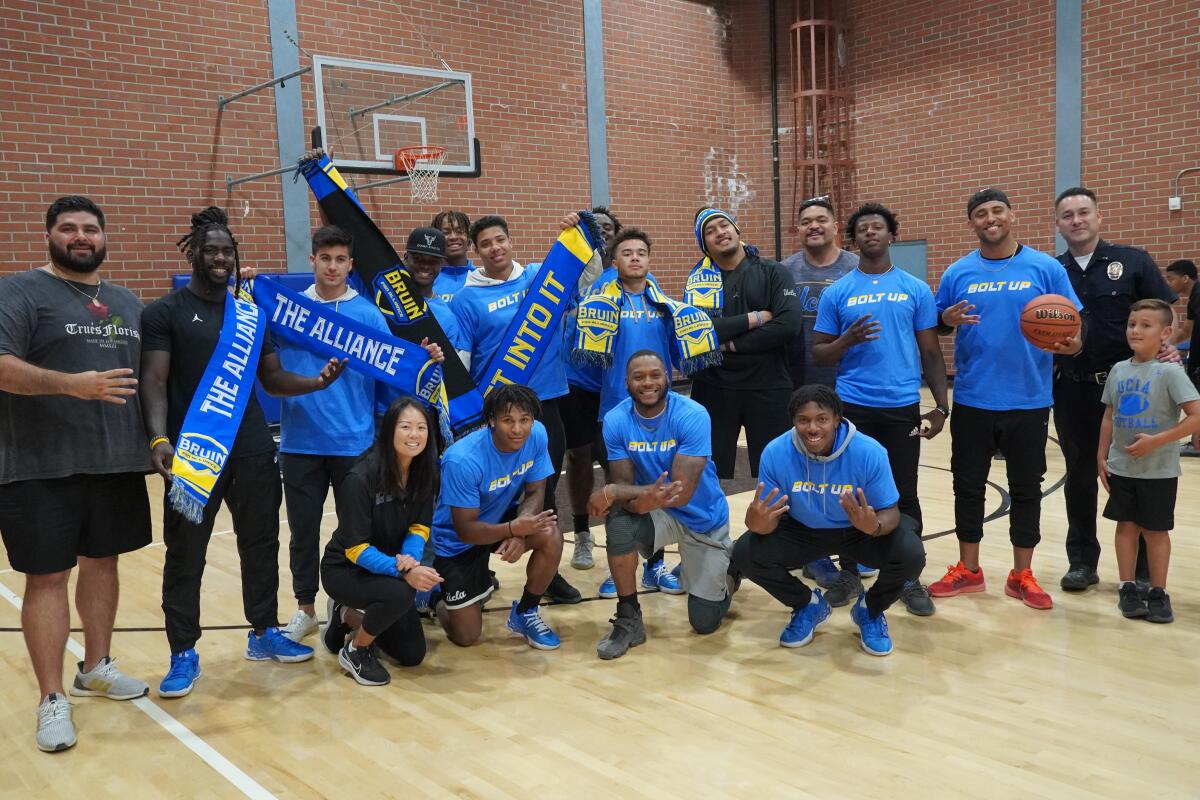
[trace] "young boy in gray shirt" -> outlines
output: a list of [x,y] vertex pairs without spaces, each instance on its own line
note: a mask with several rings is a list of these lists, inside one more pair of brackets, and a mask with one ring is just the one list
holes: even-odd
[[[1102,424],[1097,458],[1100,481],[1110,496],[1102,515],[1117,522],[1115,545],[1120,582],[1119,607],[1126,619],[1143,617],[1152,622],[1167,623],[1174,621],[1170,601],[1165,589],[1170,551],[1169,531],[1172,527],[1180,465],[1179,440],[1200,430],[1200,396],[1181,365],[1156,361],[1156,354],[1171,335],[1174,315],[1170,306],[1160,299],[1145,299],[1132,304],[1125,332],[1134,357],[1118,363],[1109,371],[1101,400],[1107,407]],[[1133,579],[1139,534],[1145,538],[1152,587],[1147,599],[1140,598]],[[1187,416],[1180,421],[1180,410]]]

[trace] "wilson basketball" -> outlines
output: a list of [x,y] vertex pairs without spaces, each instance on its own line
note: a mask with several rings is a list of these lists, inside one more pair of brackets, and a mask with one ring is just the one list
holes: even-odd
[[1028,341],[1035,346],[1044,348],[1059,342],[1069,340],[1080,331],[1080,316],[1074,305],[1068,298],[1054,294],[1045,294],[1032,299],[1024,308],[1020,317],[1021,332]]

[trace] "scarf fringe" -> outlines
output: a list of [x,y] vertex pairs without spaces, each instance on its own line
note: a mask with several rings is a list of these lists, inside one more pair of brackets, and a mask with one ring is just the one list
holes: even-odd
[[613,365],[614,359],[611,352],[604,353],[580,349],[573,349],[570,354],[570,359],[573,364],[580,367],[597,367],[605,369],[610,369]]
[[200,524],[203,520],[203,513],[206,504],[202,503],[184,488],[182,481],[173,481],[168,494],[168,500],[172,508],[179,513],[192,524]]
[[716,366],[722,363],[723,358],[720,351],[714,351],[689,358],[682,359],[679,365],[680,371],[689,376],[701,370],[711,366]]

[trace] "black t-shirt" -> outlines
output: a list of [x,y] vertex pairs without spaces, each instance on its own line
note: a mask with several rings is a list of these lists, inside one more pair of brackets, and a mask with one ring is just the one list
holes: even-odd
[[[433,497],[418,504],[403,495],[394,492],[384,493],[379,490],[376,463],[370,453],[360,459],[346,476],[342,484],[341,501],[338,505],[338,524],[325,550],[323,565],[340,566],[350,563],[345,551],[360,545],[369,544],[388,556],[399,555],[412,526],[419,525],[429,529],[432,523],[433,509]],[[432,563],[433,548],[431,538],[426,545],[422,563]]]
[[1187,303],[1187,319],[1192,320],[1192,327],[1190,345],[1188,353],[1188,372],[1195,376],[1200,376],[1200,285],[1194,284]]
[[[39,269],[0,278],[0,355],[11,355],[40,368],[67,373],[131,368],[136,379],[140,368],[142,303],[128,290],[103,280],[98,287],[66,281]],[[0,391],[0,485],[23,480],[59,478],[79,474],[141,473],[150,471],[149,453],[137,395],[129,396],[123,405],[56,395],[19,396]]]
[[[178,439],[185,416],[218,342],[224,318],[224,301],[215,303],[202,299],[187,288],[183,287],[148,305],[142,315],[143,351],[164,351],[170,354],[171,360],[166,387],[168,404],[167,435],[173,443]],[[230,457],[252,456],[272,452],[275,447],[262,410],[255,396],[251,393]],[[270,336],[264,336],[260,357],[275,352]]]

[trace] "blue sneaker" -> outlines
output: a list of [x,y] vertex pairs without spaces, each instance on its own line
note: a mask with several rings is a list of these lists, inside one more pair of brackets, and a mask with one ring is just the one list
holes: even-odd
[[653,564],[647,562],[644,566],[642,581],[642,586],[647,589],[660,591],[664,593],[677,595],[685,593],[679,580],[665,565],[665,561],[659,561]]
[[561,643],[559,637],[554,632],[540,617],[539,607],[535,607],[524,613],[517,613],[518,602],[514,601],[510,615],[507,621],[507,626],[510,631],[522,637],[533,648],[543,650],[553,650],[559,648]]
[[169,671],[160,684],[158,691],[159,696],[163,698],[172,698],[185,696],[190,693],[195,683],[201,676],[201,672],[198,655],[194,649],[188,649],[171,655]]
[[780,646],[793,648],[805,646],[810,643],[817,628],[830,617],[832,610],[819,588],[818,589],[813,591],[809,604],[792,612],[791,620],[780,636]]
[[614,599],[618,597],[618,593],[614,581],[610,573],[602,583],[598,592],[599,597],[607,599]]
[[808,563],[803,569],[802,574],[806,577],[815,581],[822,589],[828,589],[837,581],[840,575],[840,571],[831,558],[827,556]]
[[878,569],[859,563],[856,565],[858,574],[860,578],[872,577],[878,574]]
[[270,627],[265,630],[264,634],[260,637],[252,630],[248,632],[248,642],[245,654],[245,659],[253,661],[261,661],[272,660],[285,663],[302,662],[312,658],[314,652],[311,647],[293,642],[285,637],[277,627]]
[[886,656],[892,652],[893,644],[889,634],[886,619],[883,613],[874,619],[870,619],[865,604],[865,595],[861,595],[851,611],[852,620],[859,626],[861,645],[864,651],[875,656]]

